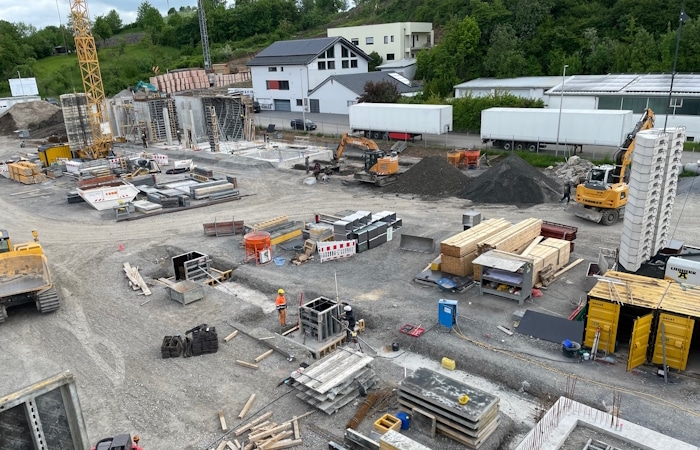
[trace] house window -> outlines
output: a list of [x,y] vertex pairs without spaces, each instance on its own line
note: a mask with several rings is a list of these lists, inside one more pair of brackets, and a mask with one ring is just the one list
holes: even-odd
[[349,52],[347,48],[343,47],[341,49],[341,57],[343,58],[347,58],[349,54]]
[[268,67],[268,72],[275,72],[277,71],[277,67]]
[[349,67],[349,60],[342,60],[341,65],[342,69],[348,69]]
[[330,59],[334,58],[334,47],[330,47],[325,53],[326,54],[326,58]]
[[268,90],[289,90],[289,81],[285,80],[268,80],[267,79],[266,84]]
[[356,68],[358,67],[358,63],[356,59],[355,61],[354,59],[350,61],[351,68]]
[[359,38],[352,38],[351,41],[352,44],[355,45],[359,45]]
[[390,38],[390,40],[393,44],[394,40],[394,35],[391,35]]
[[366,37],[366,45],[373,45],[374,42],[373,37]]
[[327,65],[328,70],[334,70],[335,68],[335,61],[329,61],[328,60]]
[[351,52],[350,55],[351,58],[355,58],[357,57],[355,53]]
[[395,59],[395,55],[392,53],[386,55],[386,59],[387,61],[391,61]]
[[326,70],[326,62],[324,61],[319,61],[317,64],[318,70]]
[[303,100],[301,99],[297,99],[296,102],[296,106],[303,106]]
[[384,36],[384,44],[388,44],[389,42],[389,36]]

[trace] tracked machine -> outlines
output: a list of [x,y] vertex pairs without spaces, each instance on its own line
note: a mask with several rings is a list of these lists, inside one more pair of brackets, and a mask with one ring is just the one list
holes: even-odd
[[342,137],[340,142],[333,155],[333,159],[329,168],[337,171],[340,167],[340,159],[346,147],[350,145],[363,149],[364,171],[360,172],[354,174],[354,178],[359,181],[374,184],[378,186],[384,186],[396,181],[399,171],[399,160],[396,154],[387,155],[384,151],[379,149],[378,145],[372,140],[367,138],[351,135],[346,133]]
[[52,281],[46,257],[41,246],[38,242],[38,235],[36,231],[32,231],[34,242],[18,244],[12,244],[7,231],[3,229],[0,233],[0,323],[4,322],[7,317],[7,308],[28,303],[35,303],[37,310],[42,313],[48,313],[57,310],[60,304],[59,297]]

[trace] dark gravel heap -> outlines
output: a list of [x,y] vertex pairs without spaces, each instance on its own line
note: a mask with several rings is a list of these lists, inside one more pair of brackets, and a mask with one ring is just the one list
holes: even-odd
[[457,197],[471,200],[476,203],[493,203],[519,205],[530,205],[558,201],[563,193],[561,185],[555,180],[547,176],[515,154],[509,156],[483,174],[475,178],[462,190],[456,194]]
[[465,176],[456,168],[448,163],[445,156],[432,156],[421,159],[421,161],[413,166],[407,171],[399,176],[398,181],[384,188],[385,192],[429,196],[449,196],[464,188],[469,179]]

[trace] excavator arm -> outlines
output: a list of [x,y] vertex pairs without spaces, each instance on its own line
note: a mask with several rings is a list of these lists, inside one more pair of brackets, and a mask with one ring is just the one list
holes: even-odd
[[333,161],[336,162],[340,159],[347,145],[351,145],[353,146],[360,147],[367,151],[373,151],[379,149],[378,145],[372,140],[362,137],[353,136],[345,133],[342,137],[340,142],[335,151],[333,155]]
[[654,126],[655,115],[651,109],[645,109],[644,114],[638,122],[632,132],[628,134],[626,139],[622,146],[617,150],[614,156],[616,168],[613,174],[613,178],[614,182],[624,182],[625,173],[632,161],[632,156],[634,151],[637,132],[650,129]]

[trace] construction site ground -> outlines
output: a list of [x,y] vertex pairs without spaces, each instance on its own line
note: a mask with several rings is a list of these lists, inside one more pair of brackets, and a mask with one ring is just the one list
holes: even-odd
[[[513,329],[512,313],[526,309],[567,317],[585,295],[583,288],[587,262],[597,260],[599,247],[618,247],[622,223],[607,227],[572,217],[559,202],[526,207],[474,204],[457,197],[430,198],[383,192],[372,186],[355,183],[350,176],[332,176],[330,182],[306,186],[303,171],[242,163],[231,156],[173,150],[172,158],[188,157],[222,175],[235,175],[243,198],[230,203],[117,223],[111,211],[99,212],[84,204],[67,204],[65,195],[75,184],[66,176],[28,187],[0,177],[1,227],[7,229],[16,243],[31,240],[31,230],[37,229],[64,304],[55,314],[41,315],[31,306],[10,309],[7,322],[0,326],[0,396],[67,369],[74,373],[91,442],[122,432],[140,434],[145,449],[214,449],[223,435],[217,413],[224,410],[230,430],[268,410],[278,424],[313,409],[295,397],[296,391],[280,383],[303,362],[314,362],[300,351],[292,363],[276,353],[261,361],[258,371],[235,364],[236,360],[251,361],[268,348],[241,334],[224,344],[234,322],[263,337],[281,331],[273,303],[278,288],[285,288],[289,304],[288,322],[296,322],[298,298],[337,297],[352,304],[367,328],[361,335],[363,349],[374,358],[381,388],[394,389],[409,371],[424,366],[457,378],[500,397],[501,422],[495,434],[481,449],[512,449],[532,427],[538,409],[562,395],[575,377],[574,399],[605,411],[611,405],[614,391],[622,393],[620,417],[697,446],[700,423],[700,353],[695,346],[687,372],[672,375],[669,385],[648,365],[626,373],[624,353],[612,364],[564,358],[560,345],[498,330],[499,325]],[[480,296],[477,287],[461,293],[445,292],[412,281],[438,254],[400,251],[399,233],[435,238],[436,243],[462,230],[462,213],[471,208],[480,211],[485,218],[503,218],[515,222],[532,217],[573,225],[579,229],[573,258],[586,259],[547,287],[543,296],[521,305],[495,296]],[[210,237],[203,234],[202,223],[235,218],[251,224],[284,215],[293,220],[311,221],[316,213],[334,213],[345,210],[395,211],[404,225],[390,242],[347,259],[322,264],[316,259],[301,265],[245,264],[242,236]],[[218,288],[206,288],[204,299],[185,306],[169,299],[164,286],[154,280],[172,275],[171,256],[192,251],[210,254],[217,269],[234,269],[232,279]],[[161,359],[160,346],[164,336],[180,334],[202,322],[217,328],[220,342],[218,353],[189,358]],[[345,426],[361,402],[361,398],[330,416],[319,411],[301,421],[303,448],[324,449],[328,438],[342,439]],[[693,244],[700,244],[700,198],[695,189],[675,201],[673,237]],[[442,297],[459,301],[456,331],[450,332],[437,326],[438,302]],[[154,293],[146,298],[131,289],[122,269],[125,261],[138,267]],[[408,435],[432,448],[457,449],[465,447],[447,438],[433,440],[408,429]],[[358,430],[369,435],[377,417],[402,410],[395,401],[365,418]],[[1,137],[0,160],[17,153],[16,139]],[[427,331],[417,339],[397,331],[404,324],[422,325]],[[236,418],[252,393],[258,396],[244,420]],[[456,372],[439,367],[443,356],[456,361]],[[275,246],[272,256],[294,257],[294,253]]]

